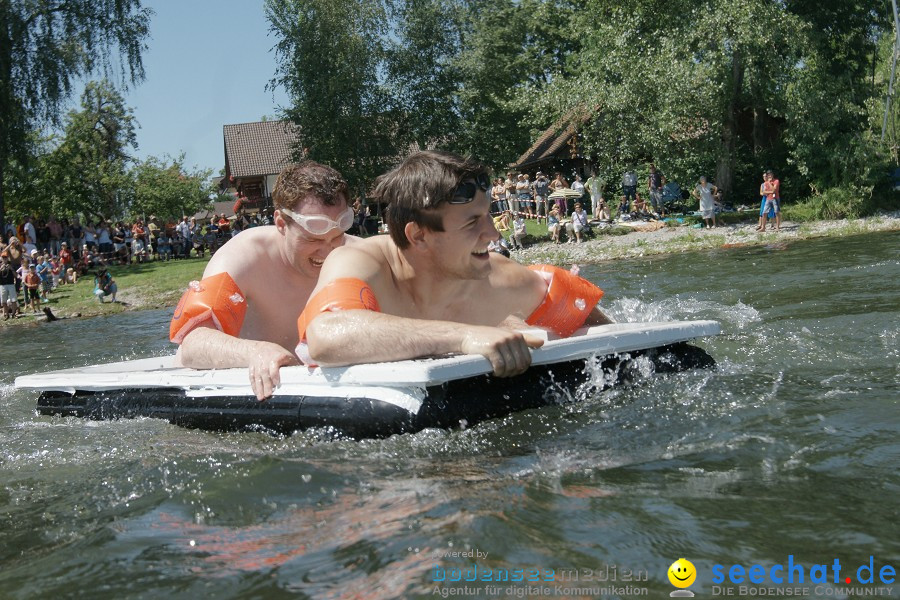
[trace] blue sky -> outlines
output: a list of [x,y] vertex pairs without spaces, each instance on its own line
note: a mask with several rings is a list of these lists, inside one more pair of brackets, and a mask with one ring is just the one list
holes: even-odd
[[[259,121],[263,115],[273,116],[288,102],[284,90],[266,91],[266,85],[276,72],[274,47],[276,40],[269,32],[261,0],[144,0],[143,4],[156,12],[151,21],[149,47],[143,55],[146,77],[143,82],[125,93],[126,104],[131,107],[140,126],[137,132],[139,157],[186,154],[185,167],[212,168],[214,176],[224,165],[223,124]],[[78,107],[80,91],[71,98],[70,107]]]

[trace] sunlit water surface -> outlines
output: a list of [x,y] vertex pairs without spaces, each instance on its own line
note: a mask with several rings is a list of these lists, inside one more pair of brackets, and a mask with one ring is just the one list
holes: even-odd
[[[801,564],[883,564],[899,566],[900,422],[900,234],[889,233],[750,249],[735,249],[641,260],[621,260],[583,268],[581,272],[606,290],[604,305],[617,321],[718,319],[724,334],[699,343],[718,360],[718,368],[652,378],[567,405],[516,414],[463,430],[431,430],[374,441],[333,440],[319,431],[278,438],[259,433],[206,433],[147,419],[101,422],[36,416],[34,395],[11,388],[16,375],[171,352],[165,338],[169,314],[157,311],[4,329],[0,366],[0,597],[179,598],[355,598],[426,597],[466,585],[479,597],[504,597],[527,585],[503,583],[495,596],[486,582],[433,582],[455,569],[535,569],[557,573],[549,596],[576,595],[606,572],[605,597],[628,597],[625,585],[643,589],[645,597],[669,597],[666,569],[677,557],[688,557],[699,571],[693,592],[709,598],[713,565],[785,564],[790,554]],[[582,581],[555,588],[562,573],[579,573]],[[843,597],[842,586],[829,583],[831,597]],[[454,551],[476,553],[475,557],[445,556]]]

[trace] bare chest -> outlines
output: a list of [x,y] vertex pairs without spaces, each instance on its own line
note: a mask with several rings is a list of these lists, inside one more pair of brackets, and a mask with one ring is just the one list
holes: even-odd
[[241,332],[240,337],[248,339],[271,341],[291,350],[295,348],[299,340],[297,326],[297,321],[315,284],[304,279],[281,276],[264,281],[256,280],[245,291],[248,306]]

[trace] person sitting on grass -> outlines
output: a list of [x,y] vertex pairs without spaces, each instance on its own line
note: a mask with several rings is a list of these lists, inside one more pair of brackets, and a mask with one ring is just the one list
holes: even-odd
[[214,230],[211,225],[206,228],[206,232],[203,237],[204,243],[211,256],[216,252],[218,245],[217,228]]
[[629,202],[626,196],[622,196],[622,197],[617,208],[617,218],[620,220],[626,220],[626,216],[630,220]]
[[512,212],[508,210],[499,215],[499,216],[493,218],[493,221],[495,229],[502,234],[503,232],[510,231],[512,227]]
[[573,243],[573,233],[574,235],[574,241],[578,243],[582,243],[582,231],[586,234],[590,232],[590,227],[587,218],[587,213],[583,210],[581,202],[574,205],[574,210],[571,215],[572,221],[566,224],[567,234],[569,239],[569,243]]
[[172,246],[171,241],[165,230],[162,230],[157,239],[157,249],[159,260],[168,262],[171,258],[172,252]]
[[647,206],[647,202],[641,197],[639,193],[637,193],[634,202],[634,210],[635,216],[639,218],[645,218],[650,216]]
[[510,244],[512,245],[512,249],[525,249],[524,240],[527,234],[526,229],[525,213],[518,213],[513,224],[513,231],[510,236]]
[[557,244],[561,244],[560,237],[560,215],[558,206],[554,206],[550,211],[548,217],[548,230],[551,237],[551,241]]
[[100,303],[103,303],[103,298],[112,295],[111,302],[116,303],[117,286],[114,280],[106,268],[100,268],[94,278],[94,294]]
[[78,279],[78,274],[73,267],[69,267],[65,272],[64,280],[65,284],[76,284]]
[[[192,234],[192,246],[194,251],[197,258],[201,258],[205,256],[206,247],[205,244],[204,237],[200,229]],[[188,258],[190,255],[188,251]]]
[[488,252],[495,252],[507,258],[511,257],[510,256],[510,252],[506,240],[501,235],[498,239],[491,241],[488,246]]

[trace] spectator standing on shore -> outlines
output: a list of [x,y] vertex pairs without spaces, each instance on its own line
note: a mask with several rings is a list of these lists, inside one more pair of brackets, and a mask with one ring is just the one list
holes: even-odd
[[[765,190],[767,178],[767,171],[762,171],[762,183],[760,184],[759,193],[761,199],[758,225],[756,229],[758,231],[763,231],[763,218],[766,202],[766,195]],[[772,206],[768,214],[768,218],[775,219],[774,205]]]
[[583,183],[579,174],[575,174],[575,181],[571,184],[571,188],[576,192],[580,194],[576,199],[575,197],[575,202],[580,202],[584,203],[586,201],[585,198],[586,189],[584,183]]
[[603,197],[603,182],[601,178],[597,176],[596,171],[592,170],[589,178],[585,183],[585,187],[590,197],[591,201],[592,214],[594,218],[600,218],[601,206],[605,204]]
[[155,256],[158,261],[158,240],[161,230],[159,222],[156,216],[152,215],[151,214],[146,225],[148,244],[148,254]]
[[3,316],[4,320],[15,317],[18,312],[18,301],[16,285],[16,274],[15,270],[10,262],[8,254],[4,252],[0,256],[0,304],[2,304]]
[[119,264],[127,264],[128,262],[129,252],[125,242],[126,237],[126,233],[124,225],[122,221],[118,221],[113,228],[111,237],[113,244],[113,257],[121,263]]
[[36,271],[36,267],[33,263],[27,266],[27,271],[24,275],[23,282],[26,291],[25,306],[30,303],[33,312],[37,313],[40,299],[40,294],[39,290],[41,283],[40,277]]
[[176,229],[181,238],[182,246],[181,254],[183,258],[190,258],[190,251],[192,244],[192,229],[187,216],[183,216],[181,222],[177,225]]
[[1,251],[8,256],[10,262],[14,269],[18,269],[21,265],[22,261],[25,256],[24,248],[17,237],[14,236],[9,238],[9,244]]
[[[564,179],[561,172],[557,172],[554,178],[549,185],[551,193],[561,189],[568,188],[569,186],[568,182]],[[564,216],[568,215],[568,208],[565,197],[557,197],[554,202],[558,208],[561,215]]]
[[706,176],[701,176],[699,184],[695,188],[693,194],[699,201],[699,208],[707,228],[716,227],[715,214],[715,196],[718,188],[707,181]]
[[170,217],[166,221],[164,228],[165,232],[171,241],[175,235],[176,224],[175,220]]
[[531,217],[533,216],[531,197],[531,190],[527,174],[519,174],[516,186],[516,192],[520,210],[526,214],[526,216]]
[[81,250],[84,244],[84,233],[83,228],[78,217],[74,217],[69,232],[69,246],[73,254],[75,261],[81,260]]
[[662,174],[658,172],[654,164],[649,166],[650,172],[648,178],[648,188],[651,205],[654,213],[659,216],[664,216],[664,207],[662,202],[663,180]]
[[506,210],[505,201],[506,189],[502,178],[497,178],[494,183],[491,192],[492,203],[491,208],[491,212],[495,214],[501,213]]
[[35,226],[32,222],[31,216],[24,216],[23,236],[22,241],[27,246],[29,244],[35,248],[37,247],[37,234]]
[[[59,253],[59,259],[61,270],[63,273],[73,266],[74,262],[74,258],[70,250],[66,241],[62,241]],[[62,283],[66,283],[64,279]]]
[[509,208],[514,214],[518,213],[520,208],[519,206],[517,192],[516,190],[517,180],[514,176],[514,172],[509,172],[504,183],[506,188],[506,195]]
[[629,206],[631,205],[635,198],[637,193],[637,175],[633,170],[629,169],[623,174],[622,183],[623,193]]
[[51,216],[46,224],[50,235],[50,244],[49,248],[51,255],[56,256],[59,254],[63,233],[63,226],[58,222],[54,216]]
[[113,255],[114,247],[110,232],[110,225],[104,221],[98,222],[97,231],[98,253],[107,261],[112,259]]
[[48,251],[50,246],[50,232],[44,220],[42,218],[36,222],[37,242],[38,250],[42,253]]
[[774,210],[775,216],[775,231],[780,230],[781,221],[780,200],[780,182],[771,169],[766,172],[766,180],[763,188],[766,199],[763,209],[761,228],[762,232],[766,229],[767,219],[767,213]]
[[549,180],[543,172],[538,171],[533,185],[533,189],[536,206],[536,210],[538,217],[539,224],[542,217],[547,217],[549,214],[548,198],[550,191]]
[[96,232],[96,228],[94,224],[90,222],[87,222],[83,228],[83,245],[87,247],[92,253],[97,249]]
[[49,262],[47,255],[36,255],[36,271],[40,279],[41,286],[40,291],[41,303],[49,303],[49,293],[52,288],[52,268]]
[[57,258],[53,256],[49,256],[48,261],[50,265],[50,269],[52,281],[51,289],[56,289],[60,285],[61,277],[63,270]]

